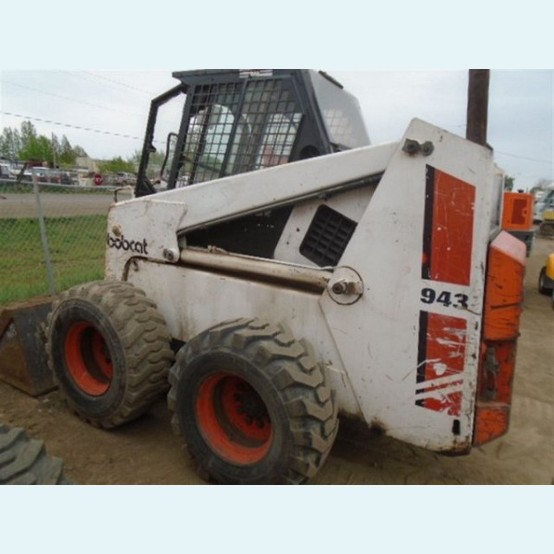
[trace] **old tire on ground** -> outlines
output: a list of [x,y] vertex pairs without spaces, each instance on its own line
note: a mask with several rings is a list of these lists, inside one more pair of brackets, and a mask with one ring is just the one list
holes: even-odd
[[317,362],[308,344],[294,339],[282,326],[255,319],[241,319],[223,323],[205,331],[189,341],[178,353],[176,362],[170,373],[171,390],[168,396],[169,407],[174,413],[172,423],[176,432],[183,435],[189,452],[203,477],[223,484],[299,484],[312,477],[323,464],[333,444],[338,428],[337,407],[323,366]]
[[30,439],[22,428],[11,428],[0,423],[0,485],[58,485],[69,484],[63,474],[63,462],[58,458],[47,456],[43,441]]
[[48,320],[47,341],[47,351],[49,363],[61,391],[70,408],[78,415],[95,426],[111,428],[134,419],[143,413],[155,400],[168,390],[167,375],[174,357],[170,345],[170,338],[165,322],[152,301],[147,298],[143,291],[126,282],[108,281],[97,281],[75,287],[63,293],[54,305]]
[[552,291],[549,287],[545,286],[546,274],[546,267],[542,267],[540,271],[538,283],[538,289],[540,294],[546,295],[550,295]]

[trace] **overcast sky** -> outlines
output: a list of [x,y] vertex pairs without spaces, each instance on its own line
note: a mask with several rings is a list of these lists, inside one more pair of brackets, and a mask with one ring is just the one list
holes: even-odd
[[[93,158],[128,157],[141,148],[150,99],[178,83],[168,71],[119,71],[45,70],[35,71],[5,70],[0,73],[0,127],[19,127],[25,119],[32,121],[39,133],[49,136],[53,133],[60,137],[65,134],[72,145],[81,145]],[[349,71],[319,67],[332,75],[359,99],[372,144],[399,140],[412,117],[421,118],[462,136],[465,132],[468,70],[446,71]],[[516,187],[527,189],[542,179],[553,180],[554,74],[553,70],[492,70],[489,95],[489,118],[488,141],[495,151],[497,163],[516,179]]]

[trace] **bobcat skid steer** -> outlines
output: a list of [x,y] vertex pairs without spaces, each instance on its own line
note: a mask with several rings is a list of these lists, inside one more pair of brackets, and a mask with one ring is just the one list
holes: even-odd
[[[219,483],[259,484],[302,483],[314,476],[327,457],[337,434],[339,417],[353,419],[402,441],[439,452],[460,455],[505,433],[508,428],[526,253],[524,244],[501,229],[502,185],[490,149],[414,118],[397,143],[370,146],[355,100],[328,76],[305,70],[237,71],[176,73],[180,85],[153,101],[135,198],[112,205],[108,219],[105,281],[80,285],[64,293],[50,312],[47,339],[48,361],[72,410],[94,425],[110,429],[142,414],[160,394],[167,392],[175,430],[181,434],[202,475]],[[177,110],[161,112],[177,99]],[[157,139],[158,126],[168,142]]]

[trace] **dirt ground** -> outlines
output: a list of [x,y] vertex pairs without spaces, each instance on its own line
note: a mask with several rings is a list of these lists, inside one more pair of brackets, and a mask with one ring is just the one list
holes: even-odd
[[[538,274],[547,254],[554,251],[554,238],[537,238],[527,267],[524,311],[519,345],[510,431],[507,435],[483,447],[474,449],[469,456],[453,458],[431,453],[385,437],[368,437],[343,424],[329,459],[311,484],[554,484],[554,380],[554,314],[549,297],[539,295],[537,288]],[[39,398],[33,398],[0,381],[0,422],[25,428],[32,437],[45,440],[49,454],[64,458],[66,476],[78,484],[203,484],[177,437],[172,434],[166,402],[161,401],[139,420],[113,431],[104,431],[91,427],[68,412],[56,391]]]

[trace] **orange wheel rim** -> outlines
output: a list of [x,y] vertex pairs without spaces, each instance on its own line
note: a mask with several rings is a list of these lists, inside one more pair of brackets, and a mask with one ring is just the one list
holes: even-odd
[[77,386],[84,392],[91,396],[100,396],[107,392],[111,384],[113,376],[113,368],[112,357],[103,335],[89,322],[82,321],[73,324],[69,329],[65,342],[65,359],[69,373]]
[[257,392],[249,383],[237,376],[222,371],[209,377],[201,384],[196,402],[196,416],[201,433],[211,448],[223,458],[238,465],[246,465],[258,462],[266,456],[270,449],[273,439],[273,430],[270,418],[265,404]]

